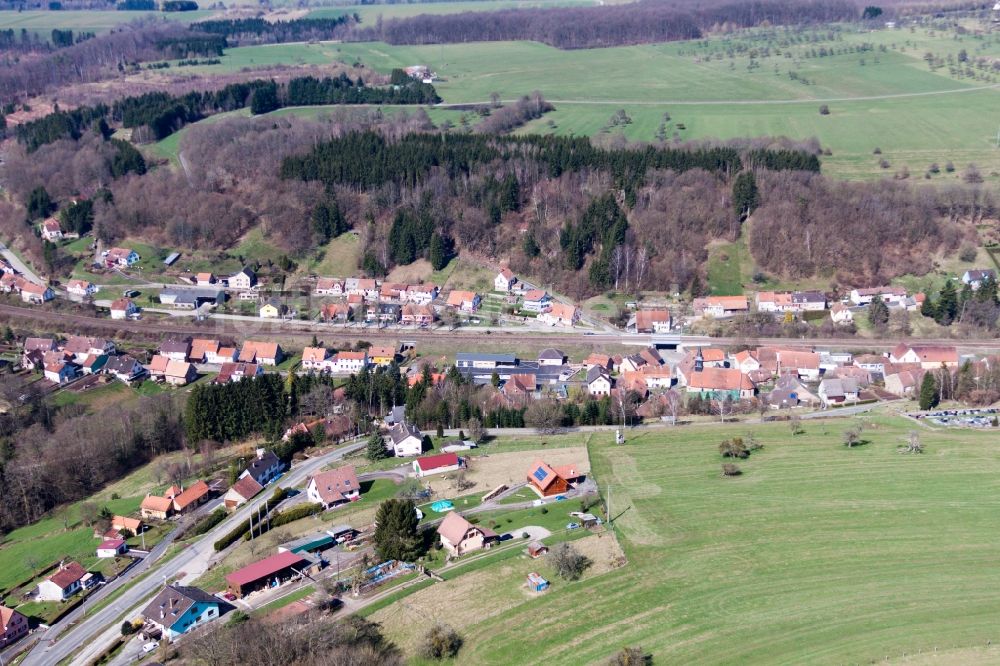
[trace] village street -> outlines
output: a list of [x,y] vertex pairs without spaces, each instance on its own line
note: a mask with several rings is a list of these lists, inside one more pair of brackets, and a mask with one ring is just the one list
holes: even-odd
[[[247,504],[163,565],[156,573],[140,580],[112,603],[65,632],[53,646],[44,640],[27,655],[30,664],[55,665],[70,656],[82,645],[82,649],[74,658],[72,663],[85,664],[90,662],[119,635],[118,618],[140,611],[140,606],[167,580],[179,577],[188,582],[203,574],[214,552],[213,543],[238,523],[250,517],[254,507]],[[325,455],[302,462],[282,477],[277,486],[289,488],[303,483],[307,477],[332,462],[363,448],[364,442],[344,445]]]

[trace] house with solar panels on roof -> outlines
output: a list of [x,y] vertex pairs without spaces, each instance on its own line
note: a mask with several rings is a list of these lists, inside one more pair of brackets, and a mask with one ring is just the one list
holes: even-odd
[[543,498],[555,496],[568,492],[578,483],[585,481],[586,477],[586,472],[582,470],[576,465],[571,464],[553,467],[541,460],[537,460],[531,465],[527,476],[528,486]]

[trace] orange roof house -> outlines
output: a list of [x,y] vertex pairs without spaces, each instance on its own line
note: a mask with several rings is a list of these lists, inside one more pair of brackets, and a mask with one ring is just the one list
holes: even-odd
[[527,480],[529,484],[537,493],[543,497],[547,497],[561,494],[567,492],[570,488],[569,483],[566,479],[560,476],[554,469],[544,462],[540,460],[536,460],[529,469]]

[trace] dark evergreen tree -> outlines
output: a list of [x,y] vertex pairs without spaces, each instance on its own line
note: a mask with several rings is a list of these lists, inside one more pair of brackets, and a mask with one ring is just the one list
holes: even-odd
[[382,435],[376,430],[368,439],[366,447],[366,456],[369,460],[374,461],[381,460],[389,457],[389,453]]
[[418,520],[414,504],[411,500],[391,499],[383,502],[378,508],[375,519],[377,525],[373,539],[376,553],[381,561],[393,560],[411,562],[417,559],[421,553],[421,543],[417,530]]
[[93,223],[93,204],[91,200],[77,200],[64,207],[60,212],[60,217],[61,225],[64,231],[77,233],[83,235],[87,233],[92,229]]
[[919,405],[921,410],[927,410],[932,409],[938,405],[939,399],[938,386],[932,372],[926,372],[922,381],[919,396]]
[[890,315],[889,309],[887,305],[880,296],[876,295],[868,307],[867,317],[870,325],[876,329],[883,329],[888,323]]
[[251,114],[256,115],[265,114],[280,108],[277,85],[273,81],[268,84],[260,87],[254,90],[251,100]]
[[535,238],[533,231],[529,231],[525,236],[523,243],[523,251],[527,257],[532,258],[538,257],[541,251]]
[[740,220],[744,220],[756,210],[760,203],[759,192],[757,187],[754,172],[747,170],[738,174],[733,182],[732,193],[733,204],[736,213]]
[[348,230],[349,226],[344,218],[334,197],[330,196],[325,200],[317,205],[312,214],[313,229],[319,237],[321,243],[327,242]]
[[937,302],[935,319],[938,323],[946,326],[951,324],[957,316],[959,308],[958,296],[954,285],[952,281],[948,280],[942,288]]
[[47,217],[51,212],[55,210],[55,205],[44,186],[39,185],[30,192],[26,203],[28,218],[31,220]]
[[935,304],[929,294],[925,294],[925,298],[921,306],[920,312],[923,316],[936,319],[937,309]]
[[451,241],[436,232],[432,234],[430,242],[429,255],[430,262],[434,270],[441,270],[445,268],[451,259]]

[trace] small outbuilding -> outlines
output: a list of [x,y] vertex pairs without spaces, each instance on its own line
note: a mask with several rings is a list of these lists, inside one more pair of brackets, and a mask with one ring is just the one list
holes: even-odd
[[433,474],[445,473],[458,470],[462,465],[462,459],[452,452],[418,458],[412,462],[412,468],[415,475],[419,477],[424,477]]
[[98,546],[96,553],[98,558],[112,558],[117,557],[127,552],[128,547],[124,539],[107,539]]
[[536,572],[530,572],[527,577],[527,585],[530,590],[536,592],[542,592],[548,589],[549,585],[549,582]]
[[547,554],[549,550],[547,546],[539,541],[533,541],[528,546],[527,551],[529,556],[534,559],[541,557]]

